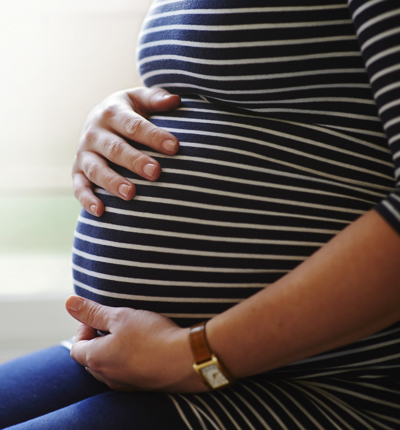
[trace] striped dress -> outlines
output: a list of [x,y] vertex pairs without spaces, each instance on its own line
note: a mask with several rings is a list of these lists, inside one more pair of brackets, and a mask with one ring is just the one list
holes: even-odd
[[[134,146],[159,160],[163,173],[157,182],[146,181],[119,166],[112,167],[137,185],[137,196],[128,203],[100,189],[95,190],[106,205],[105,215],[98,219],[82,210],[76,229],[73,260],[75,293],[106,305],[139,308],[161,313],[184,327],[219,314],[285,275],[362,214],[374,207],[400,234],[400,3],[396,0],[288,0],[243,1],[231,0],[155,0],[144,22],[137,51],[139,71],[146,86],[161,87],[183,98],[179,109],[150,117],[151,122],[173,133],[180,141],[180,150],[174,157],[159,154],[133,142]],[[192,395],[169,395],[171,407],[177,408],[187,429],[400,429],[400,323],[377,334],[347,346],[255,377],[244,379],[221,392]]]

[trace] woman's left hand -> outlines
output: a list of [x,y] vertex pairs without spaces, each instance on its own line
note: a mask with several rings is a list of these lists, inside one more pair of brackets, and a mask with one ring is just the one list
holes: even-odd
[[[81,323],[71,349],[71,357],[86,368],[96,379],[107,384],[111,389],[124,391],[141,390],[151,390],[175,392],[195,392],[206,391],[206,388],[196,375],[192,367],[193,360],[188,339],[188,330],[181,328],[169,319],[156,313],[128,308],[115,308],[101,305],[89,300],[76,296],[72,296],[67,299],[66,306],[67,311]],[[97,330],[109,332],[106,336],[98,336]]]

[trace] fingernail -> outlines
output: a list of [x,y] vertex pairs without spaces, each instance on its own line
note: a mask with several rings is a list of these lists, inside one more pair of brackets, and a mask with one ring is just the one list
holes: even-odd
[[118,190],[121,195],[126,198],[128,195],[130,188],[131,187],[125,184],[123,184],[119,186]]
[[162,147],[163,147],[165,151],[170,152],[174,152],[177,144],[175,141],[171,140],[167,140],[162,143]]
[[94,204],[90,206],[90,211],[93,215],[97,216],[97,209],[96,204],[95,206]]
[[143,171],[149,178],[153,177],[155,171],[156,165],[152,164],[147,164],[143,167]]
[[163,98],[166,99],[170,98],[174,96],[173,94],[165,94],[164,93]]
[[70,296],[67,303],[68,310],[69,309],[75,312],[79,312],[82,308],[84,304],[85,300],[81,298],[76,296]]

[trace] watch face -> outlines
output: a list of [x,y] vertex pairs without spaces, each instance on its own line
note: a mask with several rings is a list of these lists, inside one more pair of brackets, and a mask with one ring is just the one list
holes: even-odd
[[221,372],[215,364],[212,364],[200,370],[205,379],[208,381],[212,388],[218,388],[227,384],[229,384],[229,382]]

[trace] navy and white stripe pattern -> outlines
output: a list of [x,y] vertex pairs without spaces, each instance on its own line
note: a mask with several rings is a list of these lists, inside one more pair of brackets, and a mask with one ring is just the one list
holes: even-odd
[[396,190],[378,206],[378,210],[400,233],[400,24],[400,5],[396,0],[372,1],[350,0],[350,7],[360,46],[365,62],[378,110],[393,158],[395,165]]
[[[162,313],[184,326],[215,316],[285,275],[363,213],[374,207],[400,233],[400,5],[394,0],[352,0],[349,5],[343,0],[270,1],[266,2],[226,0],[156,0],[145,20],[138,48],[138,65],[145,85],[164,88],[182,96],[182,106],[175,111],[152,116],[149,120],[177,135],[182,147],[174,158],[158,154],[135,143],[131,143],[159,160],[164,170],[158,182],[150,183],[117,166],[112,166],[137,185],[138,194],[132,202],[125,202],[101,189],[96,190],[106,206],[106,213],[98,219],[82,211],[75,233],[73,269],[76,293],[104,304],[140,308]],[[220,393],[195,396],[170,396],[172,402],[190,429],[324,428],[400,428],[399,409],[400,326],[395,326],[365,340],[273,372],[245,380]]]

